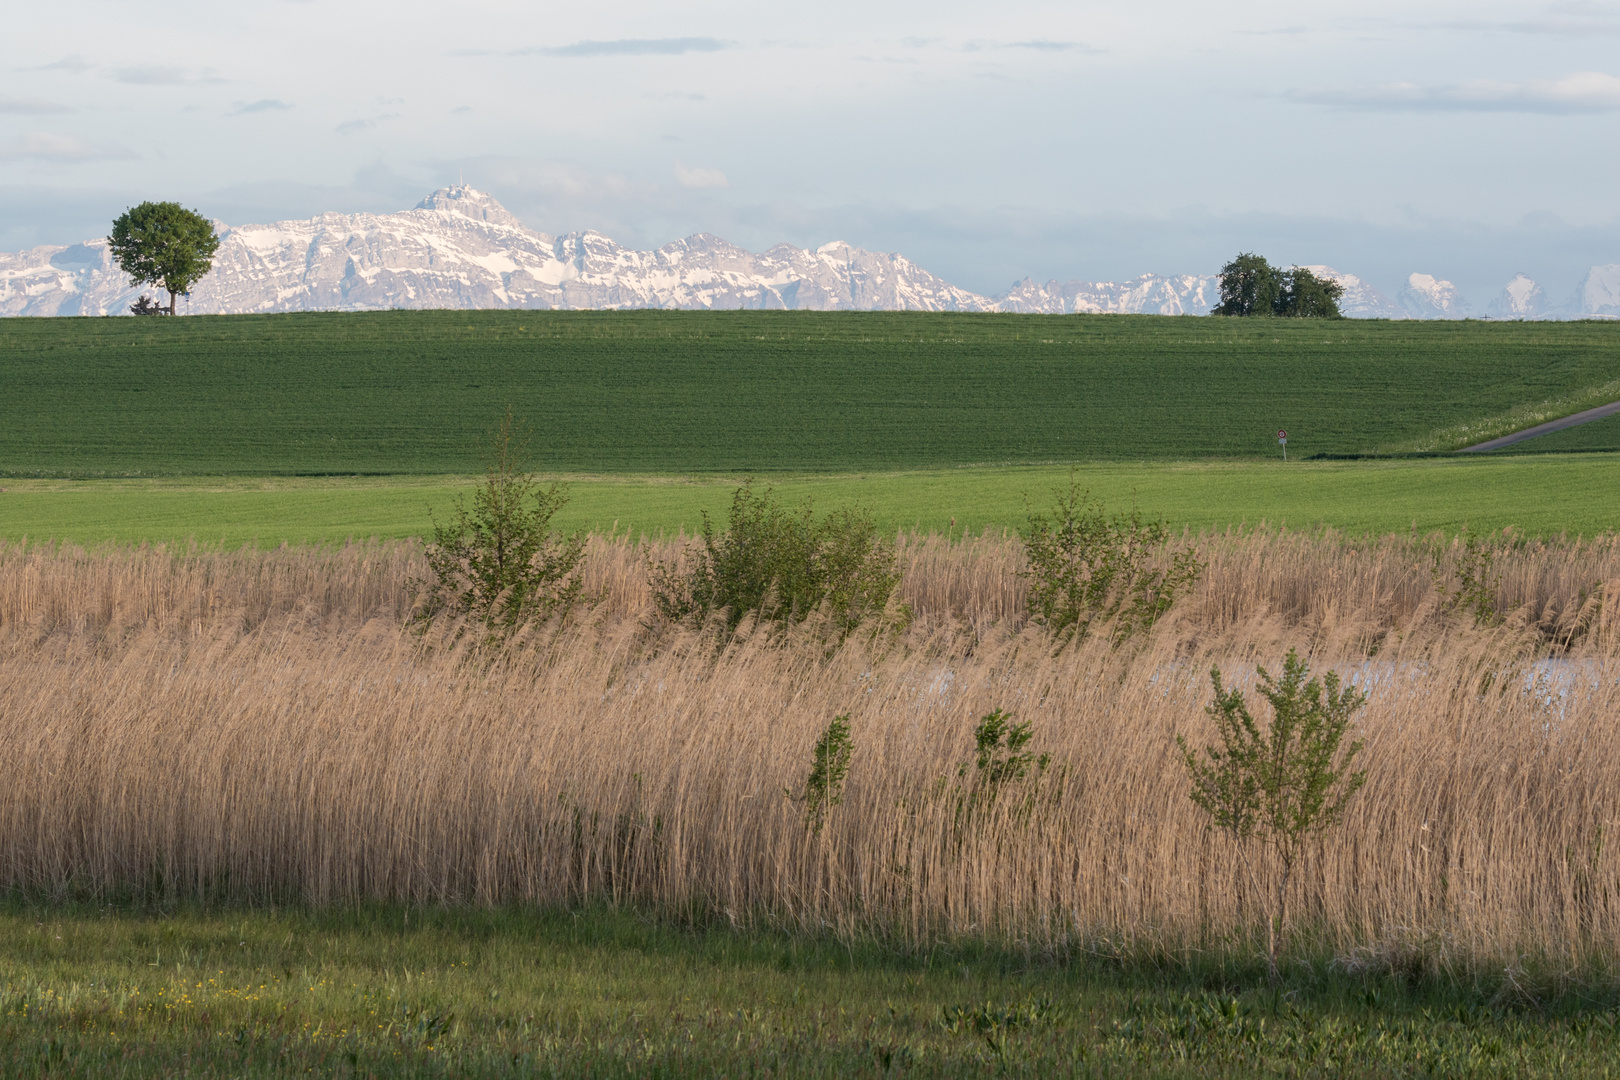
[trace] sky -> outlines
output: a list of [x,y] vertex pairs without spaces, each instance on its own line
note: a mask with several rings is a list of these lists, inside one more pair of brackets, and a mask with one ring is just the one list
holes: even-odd
[[9,7],[0,47],[0,251],[104,236],[113,215],[144,199],[174,199],[232,225],[355,211],[394,212],[459,179],[491,193],[532,228],[553,234],[589,228],[639,248],[706,231],[756,251],[783,241],[810,248],[834,240],[904,255],[956,285],[995,296],[1021,278],[1117,280],[1147,273],[1211,273],[1236,252],[1253,250],[1280,264],[1330,264],[1394,294],[1413,271],[1453,280],[1478,312],[1520,271],[1538,280],[1555,301],[1571,294],[1591,264],[1620,262],[1620,3],[1277,2],[1217,3],[819,0],[814,5],[622,0],[612,5],[342,0],[138,4],[120,0],[59,0]]

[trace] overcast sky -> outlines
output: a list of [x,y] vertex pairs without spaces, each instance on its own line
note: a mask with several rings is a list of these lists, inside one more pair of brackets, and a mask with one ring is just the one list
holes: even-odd
[[398,211],[457,178],[492,193],[533,228],[555,233],[591,227],[629,245],[653,246],[702,230],[758,251],[781,240],[812,247],[834,239],[901,253],[962,287],[996,295],[1021,277],[1115,279],[1146,273],[1209,272],[1241,248],[1283,263],[1329,263],[1394,293],[1412,270],[1453,279],[1480,310],[1515,272],[1527,272],[1561,300],[1593,263],[1620,262],[1620,3],[1250,2],[1246,4],[829,0],[794,5],[624,0],[612,5],[481,2],[143,3],[55,0],[8,6],[0,48],[0,249],[73,242],[105,232],[112,216],[140,199],[177,199],[235,225],[336,211]]

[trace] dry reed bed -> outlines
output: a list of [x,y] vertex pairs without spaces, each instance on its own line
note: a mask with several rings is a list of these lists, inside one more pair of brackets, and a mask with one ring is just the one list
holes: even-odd
[[[422,644],[400,628],[420,553],[409,544],[238,553],[0,548],[0,884],[38,890],[342,902],[363,899],[551,903],[603,897],[922,941],[942,934],[983,933],[1040,943],[1181,949],[1232,940],[1255,925],[1254,893],[1240,861],[1189,802],[1173,735],[1204,733],[1210,664],[1241,677],[1295,645],[1371,687],[1362,722],[1369,779],[1342,830],[1315,850],[1295,896],[1315,943],[1341,951],[1396,938],[1442,944],[1459,963],[1501,965],[1530,956],[1579,972],[1620,961],[1620,876],[1613,848],[1620,795],[1619,553],[1614,542],[1517,547],[1498,558],[1506,626],[1478,630],[1437,592],[1429,553],[1409,537],[1355,544],[1333,535],[1230,534],[1197,539],[1211,566],[1198,589],[1145,644],[1117,651],[1095,641],[1056,655],[1022,618],[1016,545],[906,538],[904,589],[919,618],[897,641],[828,651],[812,639],[755,634],[718,656],[701,636],[652,625],[641,550],[594,539],[586,565],[596,605],[559,634],[549,629],[493,664]],[[1055,766],[1041,783],[964,820],[958,766],[971,761],[975,720],[998,706],[1030,721]],[[844,802],[817,836],[782,791],[802,785],[817,734],[838,713],[850,713],[857,748]],[[1550,640],[1560,648],[1553,686],[1529,678]]]

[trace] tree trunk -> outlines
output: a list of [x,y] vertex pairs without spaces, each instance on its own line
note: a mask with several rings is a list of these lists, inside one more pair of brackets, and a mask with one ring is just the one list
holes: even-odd
[[1275,916],[1269,928],[1268,938],[1269,952],[1269,976],[1273,986],[1279,985],[1281,977],[1278,960],[1282,935],[1285,928],[1286,898],[1293,862],[1293,856],[1285,856],[1282,860],[1282,871],[1278,885]]
[[169,289],[170,302],[169,305],[169,315],[173,317],[176,313],[176,300],[177,294],[176,290]]

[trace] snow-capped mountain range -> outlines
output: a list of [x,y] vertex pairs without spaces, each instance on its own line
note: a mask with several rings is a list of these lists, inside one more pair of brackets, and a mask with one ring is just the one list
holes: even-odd
[[[985,297],[951,285],[897,254],[871,252],[837,241],[810,251],[783,244],[756,255],[708,234],[697,234],[648,252],[626,248],[593,231],[554,236],[529,229],[487,193],[461,185],[436,191],[411,210],[385,215],[328,213],[306,220],[234,227],[216,222],[222,240],[212,269],[182,306],[194,314],[407,308],[622,309],[626,308],[968,311],[1205,314],[1217,303],[1216,275],[1145,276],[1122,282],[1018,282],[1003,297]],[[141,293],[116,266],[104,239],[67,246],[44,246],[0,257],[0,315],[123,315]],[[1414,273],[1396,301],[1354,276],[1325,267],[1310,268],[1345,285],[1341,308],[1352,317],[1455,318],[1467,313],[1451,283]],[[1548,306],[1538,287],[1521,275],[1507,286],[1492,315],[1537,318],[1590,314],[1620,316],[1620,266],[1594,267],[1576,300],[1557,308]]]

